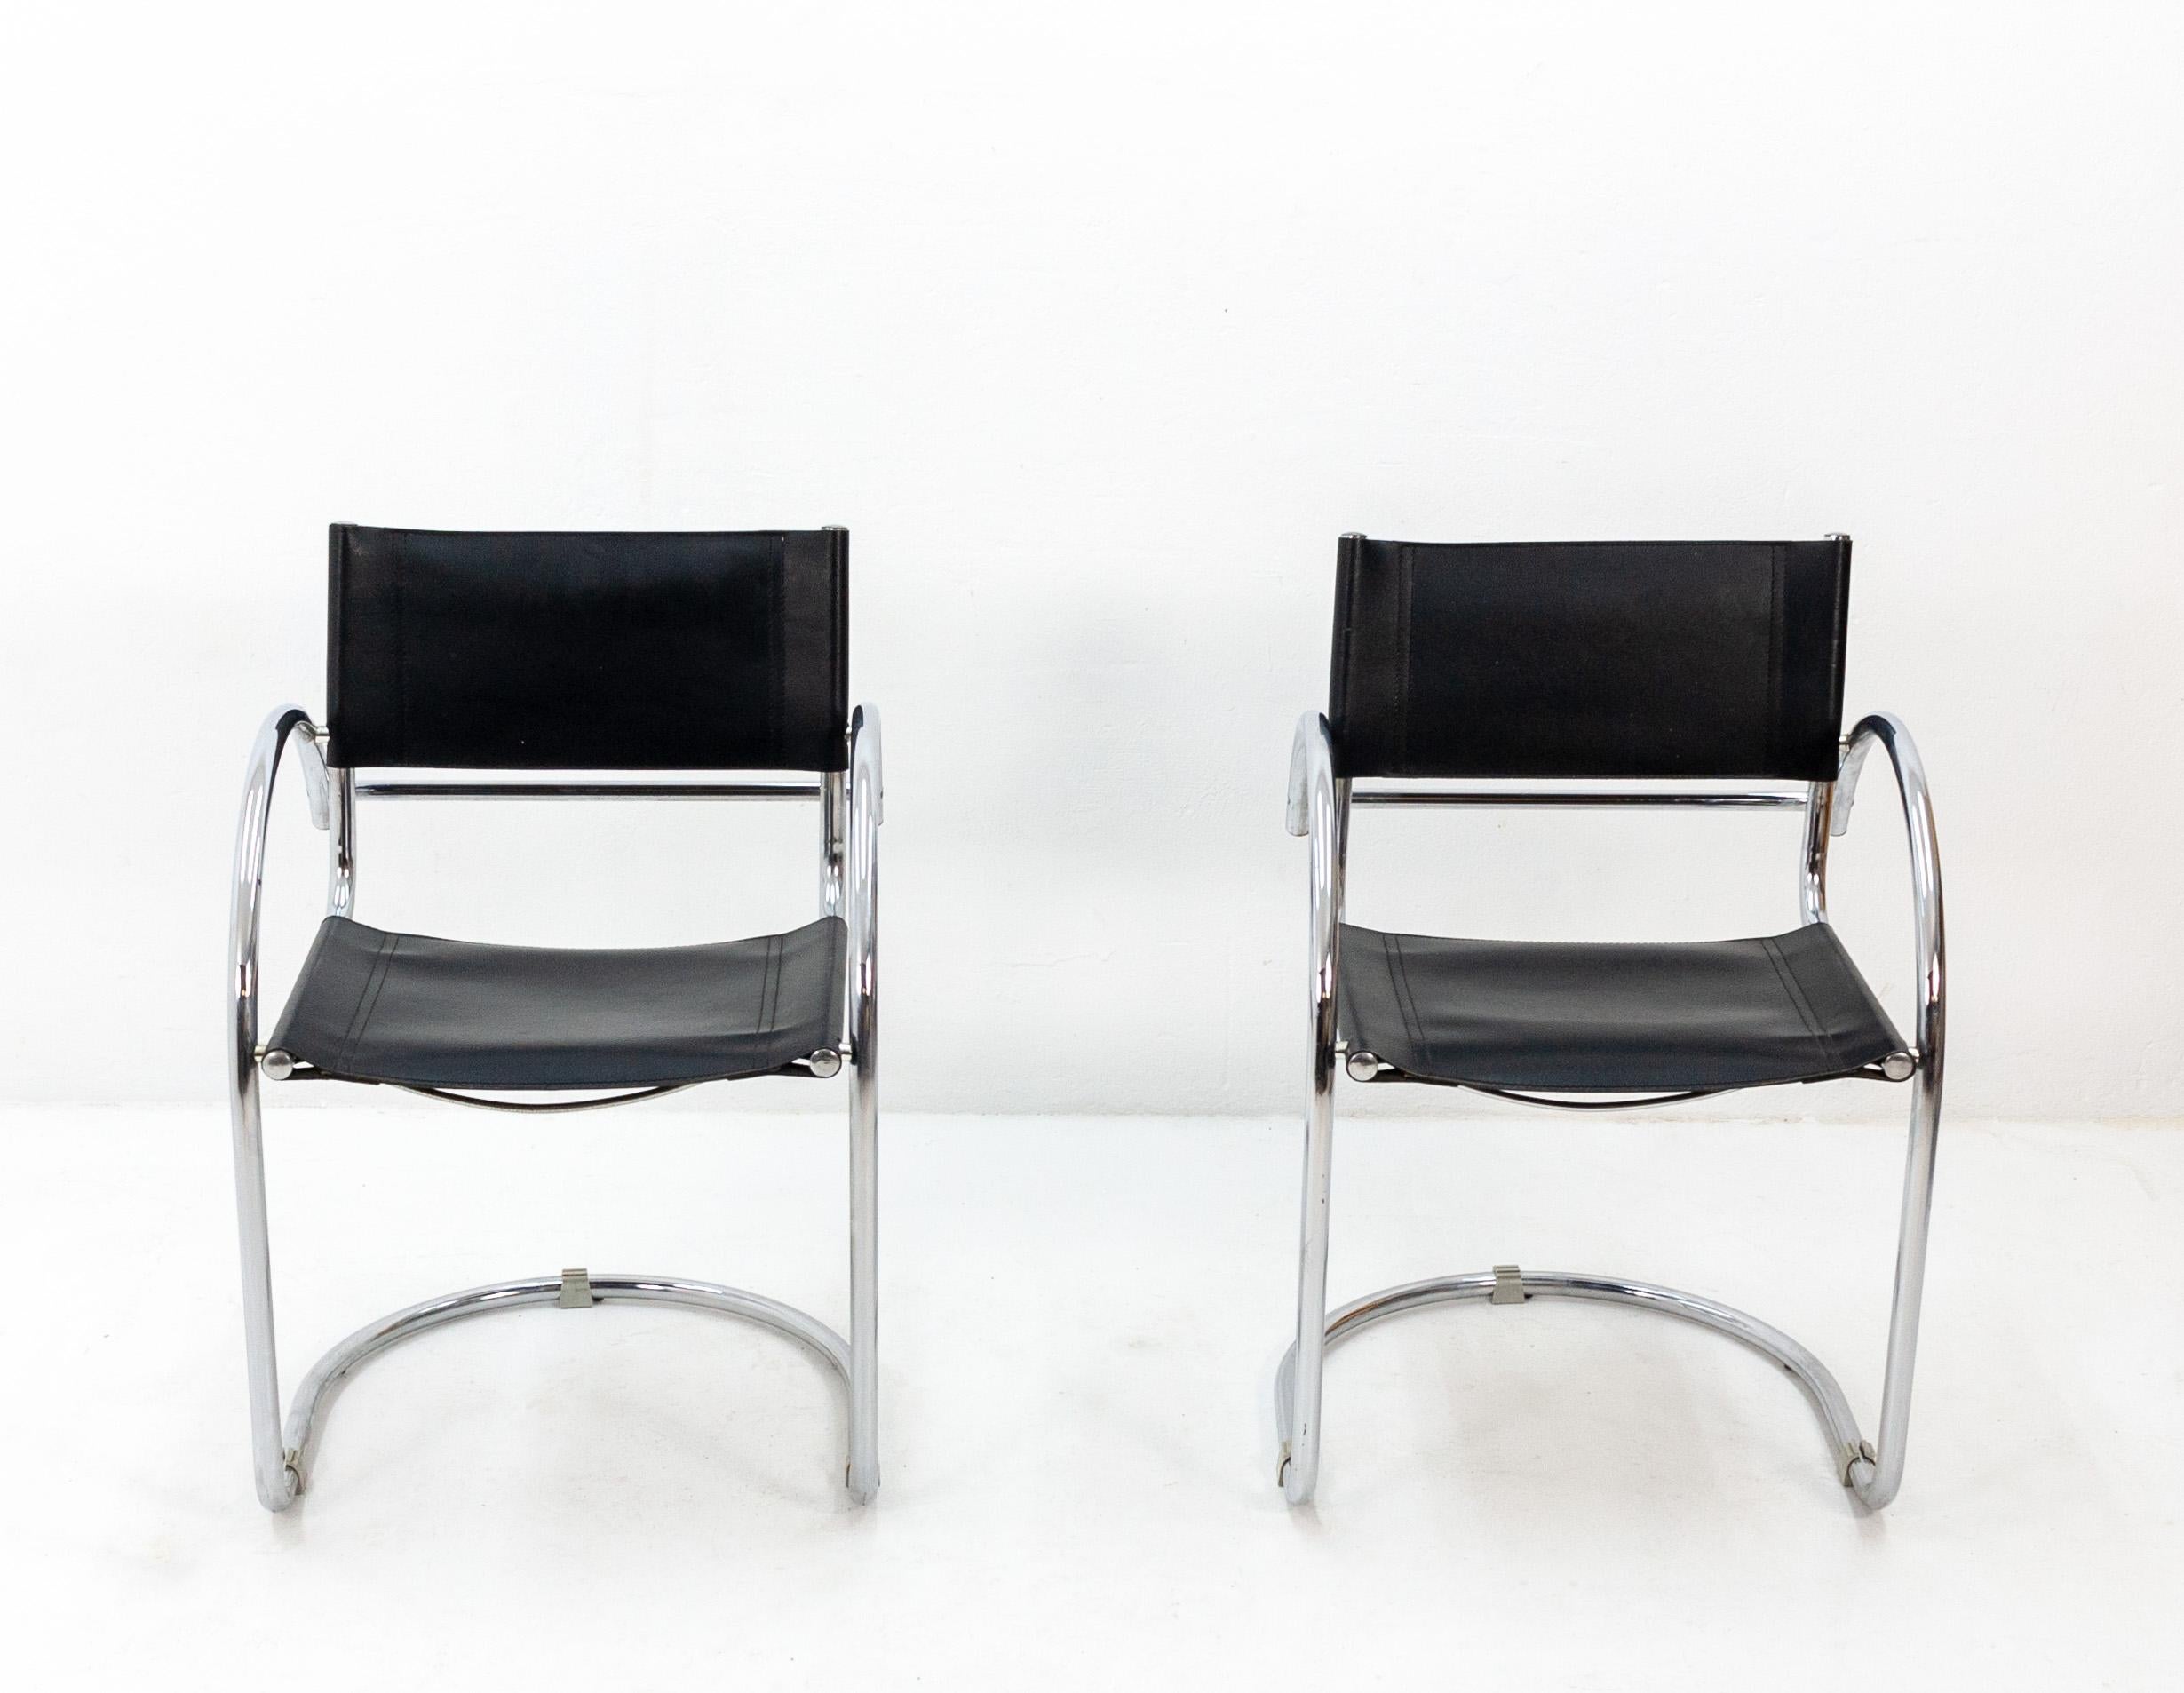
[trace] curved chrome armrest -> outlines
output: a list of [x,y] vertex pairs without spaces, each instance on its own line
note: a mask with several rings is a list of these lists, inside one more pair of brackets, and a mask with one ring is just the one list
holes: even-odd
[[1919,1068],[1931,1077],[1939,1077],[1945,1019],[1945,933],[1938,837],[1930,793],[1921,759],[1906,726],[1893,714],[1878,713],[1865,717],[1849,735],[1833,798],[1831,834],[1839,836],[1847,832],[1855,791],[1863,763],[1875,744],[1881,746],[1890,759],[1904,807],[1913,896],[1916,962],[1919,999],[1915,1040]]
[[261,727],[252,748],[237,830],[231,888],[229,969],[233,1005],[234,1057],[238,1075],[246,1077],[257,1061],[259,910],[273,793],[282,756],[292,738],[300,741],[300,758],[314,825],[327,830],[330,820],[330,783],[324,758],[316,742],[321,732],[301,708],[288,704],[271,712]]
[[1330,734],[1323,714],[1307,711],[1299,719],[1294,735],[1287,788],[1286,830],[1291,836],[1305,837],[1311,831],[1310,801],[1314,782],[1323,774],[1330,787],[1333,778]]
[[[1296,728],[1289,780],[1286,824],[1290,834],[1310,839],[1311,847],[1309,939],[1314,1008],[1331,1005],[1336,993],[1337,946],[1341,914],[1344,860],[1342,787],[1335,774],[1330,733],[1324,716],[1317,711],[1304,713]],[[1333,1029],[1330,1018],[1323,1034],[1331,1052]]]
[[848,1030],[854,1061],[861,1071],[869,1075],[877,1063],[877,932],[878,894],[878,832],[885,809],[880,719],[877,707],[866,703],[856,707],[851,719],[846,881],[849,975]]
[[324,731],[306,720],[298,752],[299,772],[304,783],[309,814],[314,828],[326,832],[331,825],[333,779],[321,744]]

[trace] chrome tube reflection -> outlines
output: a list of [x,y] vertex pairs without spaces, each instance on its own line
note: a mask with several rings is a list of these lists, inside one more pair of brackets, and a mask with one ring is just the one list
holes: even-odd
[[1338,1017],[1337,990],[1349,785],[1336,777],[1329,726],[1315,711],[1301,719],[1295,733],[1289,783],[1287,827],[1310,840],[1307,1015],[1309,1073],[1300,1224],[1293,1430],[1284,1431],[1280,1475],[1288,1503],[1300,1506],[1312,1498],[1317,1481],[1331,1177],[1331,1144]]
[[878,1102],[880,1053],[878,946],[879,896],[878,833],[884,813],[881,734],[878,708],[862,703],[853,715],[847,799],[848,1037],[852,1070],[849,1106],[850,1148],[851,1322],[849,1342],[850,1452],[846,1475],[847,1490],[860,1502],[869,1501],[878,1489]]
[[298,1476],[281,1443],[277,1353],[272,1291],[258,1062],[258,949],[265,860],[274,791],[283,751],[294,738],[309,746],[316,731],[302,709],[290,704],[267,716],[252,747],[237,829],[232,870],[228,958],[229,1050],[226,1068],[239,1230],[254,1479],[259,1501],[269,1510],[283,1510],[295,1498]]
[[1914,958],[1917,1002],[1912,1094],[1882,1406],[1873,1463],[1854,1483],[1862,1502],[1878,1510],[1895,1498],[1902,1478],[1928,1243],[1942,1084],[1946,1027],[1945,926],[1937,828],[1923,762],[1905,725],[1891,713],[1868,716],[1852,732],[1839,785],[1839,812],[1833,832],[1846,832],[1857,778],[1870,748],[1878,744],[1889,758],[1903,807],[1913,900]]

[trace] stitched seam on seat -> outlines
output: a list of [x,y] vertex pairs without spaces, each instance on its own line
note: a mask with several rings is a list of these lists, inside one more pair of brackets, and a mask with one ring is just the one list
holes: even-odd
[[1772,938],[1762,938],[1761,944],[1784,990],[1810,1034],[1823,1060],[1831,1067],[1840,1067],[1841,1061],[1834,1043],[1815,1015],[1795,976],[1794,969]]
[[761,977],[756,1033],[770,1064],[780,1061],[774,1052],[775,1020],[778,1005],[778,979],[777,960],[782,937],[769,936],[766,940],[765,961]]
[[1422,1061],[1426,1058],[1426,1044],[1400,936],[1389,935],[1383,948],[1384,954],[1392,954],[1392,962],[1388,965],[1391,984],[1394,987],[1398,1008],[1404,1020],[1405,1030],[1412,1045],[1414,1055]]
[[352,1061],[374,1012],[401,938],[400,934],[390,934],[385,937],[375,956],[371,972],[359,1001],[340,1050],[339,1068],[345,1072],[353,1068]]
[[[1856,989],[1860,1000],[1878,1029],[1886,1033],[1900,1048],[1902,1045],[1902,1036],[1895,1029],[1894,1021],[1875,995],[1870,985],[1845,952],[1842,957],[1849,979]],[[1840,950],[1840,940],[1836,940],[1837,948]],[[1835,939],[1831,930],[1830,939]]]

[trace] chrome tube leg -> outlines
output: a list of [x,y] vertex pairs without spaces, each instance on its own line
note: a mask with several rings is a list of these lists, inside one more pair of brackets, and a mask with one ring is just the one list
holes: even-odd
[[1287,827],[1310,842],[1308,1029],[1310,1033],[1310,1091],[1306,1118],[1301,1214],[1296,1345],[1288,1395],[1291,1415],[1278,1475],[1289,1505],[1303,1505],[1314,1498],[1319,1468],[1322,1365],[1325,1345],[1333,1102],[1338,1024],[1338,970],[1350,786],[1335,776],[1327,722],[1318,713],[1307,713],[1298,725],[1292,751]]
[[1874,1510],[1885,1508],[1897,1494],[1902,1480],[1930,1223],[1941,1100],[1941,1075],[1937,1052],[1930,1063],[1924,1054],[1914,1085],[1882,1406],[1872,1462],[1852,1466],[1851,1483],[1861,1502]]
[[870,1502],[878,1488],[878,1100],[880,1052],[878,1000],[878,831],[882,815],[881,743],[878,711],[865,704],[854,712],[851,731],[846,898],[847,926],[847,1018],[851,1051],[849,1110],[850,1218],[849,1453],[846,1488],[858,1503]]
[[327,915],[353,918],[355,905],[355,830],[356,799],[354,770],[344,767],[330,771],[330,798]]
[[268,715],[253,746],[238,823],[231,889],[226,1070],[234,1164],[255,1484],[259,1500],[270,1511],[284,1510],[296,1497],[299,1478],[282,1446],[272,1287],[258,1056],[258,914],[272,798],[282,753],[292,735],[314,734],[306,712],[288,705]]
[[851,1085],[850,1121],[850,1186],[851,1287],[848,1490],[859,1503],[869,1502],[878,1490],[878,1139],[877,1076],[868,1065],[869,1023],[860,1033]]
[[1812,925],[1827,921],[1826,885],[1827,862],[1835,784],[1817,782],[1808,784],[1799,882],[1800,924]]
[[231,1074],[231,1107],[254,1476],[258,1497],[267,1510],[284,1510],[297,1496],[299,1479],[283,1448],[272,1287],[261,1111],[253,1053],[240,1053]]
[[848,816],[846,772],[824,773],[821,785],[821,855],[820,904],[822,916],[842,917],[845,913],[845,892]]
[[1946,1028],[1946,954],[1944,909],[1937,831],[1923,762],[1902,720],[1884,712],[1862,719],[1850,736],[1839,780],[1832,832],[1846,831],[1860,770],[1873,744],[1883,746],[1894,767],[1903,807],[1913,893],[1916,979],[1918,982],[1917,1057],[1881,1415],[1875,1450],[1869,1459],[1852,1465],[1849,1483],[1862,1504],[1878,1511],[1896,1497],[1902,1477],[1928,1237],[1942,1087]]
[[1319,1465],[1322,1371],[1327,1325],[1326,1286],[1329,1252],[1333,1091],[1333,1043],[1330,1029],[1316,1044],[1312,1095],[1306,1121],[1297,1309],[1295,1364],[1291,1390],[1291,1433],[1282,1455],[1281,1479],[1287,1502],[1293,1506],[1310,1502],[1315,1490]]

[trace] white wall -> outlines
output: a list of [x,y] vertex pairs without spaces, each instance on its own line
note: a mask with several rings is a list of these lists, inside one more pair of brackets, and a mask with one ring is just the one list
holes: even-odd
[[[330,518],[433,527],[851,526],[856,694],[885,707],[888,1104],[898,1109],[1268,1111],[1298,1097],[1304,857],[1279,827],[1291,724],[1323,699],[1334,537],[1345,529],[1419,538],[1855,535],[1851,709],[1897,709],[1920,737],[1941,805],[1954,970],[1951,1104],[1984,1114],[2184,1113],[2178,970],[2180,392],[2180,28],[2172,8],[1190,7],[1076,7],[157,8],[12,10],[0,54],[7,503],[0,695],[8,772],[0,1096],[213,1097],[227,859],[246,744],[274,702],[322,705],[323,527]],[[812,896],[804,820],[772,811],[406,807],[366,812],[362,915],[464,935],[595,940],[712,936],[798,920]],[[1353,886],[1361,918],[1497,934],[1726,934],[1791,923],[1795,825],[1778,819],[1364,819]],[[1899,834],[1877,769],[1838,896],[1851,935],[1900,1005],[1909,963]],[[317,839],[290,798],[274,890],[276,961],[297,957],[318,901]],[[1788,1112],[1894,1107],[1843,1087],[1751,1099]],[[742,1104],[810,1105],[811,1093],[769,1083]]]

